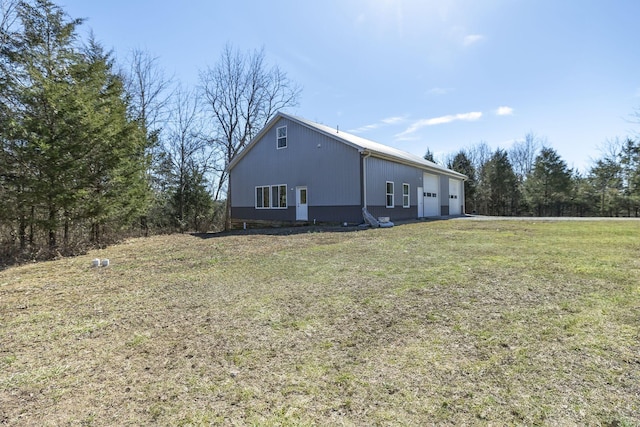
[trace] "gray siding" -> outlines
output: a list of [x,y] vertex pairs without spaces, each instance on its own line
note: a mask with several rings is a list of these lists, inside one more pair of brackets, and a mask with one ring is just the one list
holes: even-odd
[[237,219],[254,220],[277,221],[291,221],[295,220],[296,210],[295,206],[291,206],[286,209],[256,209],[253,207],[238,207],[232,206],[232,218]]
[[449,178],[445,176],[440,176],[440,193],[442,197],[440,198],[441,208],[441,216],[449,216],[449,205],[450,201],[449,194],[450,196],[449,189]]
[[[342,141],[337,141],[327,134],[280,115],[270,128],[263,131],[259,140],[254,141],[231,170],[230,185],[233,218],[251,220],[296,221],[296,187],[307,186],[308,222],[362,222],[361,207],[364,201],[363,164],[366,160],[366,200],[369,211],[376,217],[387,216],[394,220],[417,218],[418,212],[417,187],[423,187],[423,169],[371,156],[363,159],[357,149]],[[255,209],[255,190],[257,186],[287,185],[287,209]],[[449,177],[434,171],[428,171],[438,177],[440,215],[449,215]],[[277,128],[287,125],[287,148],[278,149],[276,139]],[[386,181],[394,182],[394,208],[386,208]],[[403,184],[409,184],[410,207],[403,207]]]
[[[367,209],[375,216],[389,216],[391,220],[410,219],[417,218],[417,211],[416,188],[422,186],[422,176],[423,172],[421,169],[373,157],[370,157],[365,160],[367,163],[366,169],[367,179]],[[394,208],[386,208],[386,181],[394,182]],[[403,208],[403,184],[409,184],[410,208]]]
[[391,221],[416,219],[418,216],[417,205],[413,205],[409,208],[405,208],[397,206],[393,208],[387,208],[383,205],[384,206],[369,206],[368,210],[375,218],[382,217],[389,217]]
[[[360,155],[356,149],[282,117],[251,148],[232,170],[230,180],[232,205],[238,215],[232,212],[232,216],[242,218],[248,211],[240,208],[252,208],[256,213],[249,218],[295,220],[295,186],[308,186],[309,219],[313,220],[313,207],[361,206]],[[255,187],[258,186],[287,184],[287,201],[288,209],[255,209]],[[277,149],[276,142],[276,128],[287,125],[287,148]],[[327,218],[316,218],[320,221],[330,220]],[[340,221],[342,214],[335,219]]]
[[[316,220],[320,222],[325,222],[340,223],[347,222],[351,224],[358,224],[362,222],[362,214],[360,205],[353,206],[309,206],[308,219],[306,222],[312,223]],[[263,209],[257,210],[252,207],[232,207],[232,217],[236,219],[275,221],[294,221],[296,212],[295,205],[286,209]]]

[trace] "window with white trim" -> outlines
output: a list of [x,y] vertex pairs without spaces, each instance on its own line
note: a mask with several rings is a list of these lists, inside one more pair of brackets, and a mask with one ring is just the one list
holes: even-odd
[[287,185],[273,185],[271,186],[257,186],[255,193],[255,209],[287,209]]
[[270,208],[270,186],[260,186],[256,188],[256,209],[266,209]]
[[403,183],[403,208],[409,208],[410,206],[410,185],[406,183]]
[[394,206],[394,182],[391,182],[387,181],[386,184],[386,207],[389,208],[393,208]]
[[271,200],[272,202],[271,208],[287,208],[287,198],[286,185],[276,185],[271,186],[272,196]]
[[277,127],[277,149],[287,148],[287,126]]

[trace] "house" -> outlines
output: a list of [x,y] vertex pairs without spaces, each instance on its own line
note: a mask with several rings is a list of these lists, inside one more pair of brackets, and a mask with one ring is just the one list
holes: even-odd
[[229,189],[232,219],[235,223],[245,221],[362,223],[364,207],[375,217],[389,217],[391,221],[431,217],[454,216],[464,214],[464,183],[466,176],[426,160],[418,156],[301,118],[279,112],[229,165]]

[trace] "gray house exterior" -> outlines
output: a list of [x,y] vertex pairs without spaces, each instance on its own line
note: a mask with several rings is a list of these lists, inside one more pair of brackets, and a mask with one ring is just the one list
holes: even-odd
[[234,221],[335,222],[361,223],[363,207],[376,217],[389,217],[391,221],[429,217],[456,216],[464,213],[464,182],[466,176],[409,153],[294,116],[278,113],[235,159],[229,165],[229,190],[231,205],[231,216]]

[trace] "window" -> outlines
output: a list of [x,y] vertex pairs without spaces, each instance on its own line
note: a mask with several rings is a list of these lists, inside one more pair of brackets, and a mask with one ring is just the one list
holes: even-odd
[[409,208],[410,206],[410,195],[409,197],[410,191],[410,185],[405,183],[403,183],[403,207],[405,208]]
[[260,186],[256,187],[255,204],[256,209],[272,209],[287,208],[287,189],[286,185],[275,185],[273,186]]
[[263,186],[261,187],[256,187],[256,208],[261,209],[268,209],[270,206],[270,186]]
[[277,130],[277,149],[287,148],[287,128],[288,127],[284,126],[282,127],[278,127]]
[[271,186],[272,196],[271,201],[272,203],[271,208],[287,208],[287,200],[286,185],[275,185]]
[[387,181],[386,184],[386,207],[389,208],[393,208],[394,206],[394,183],[392,182]]

